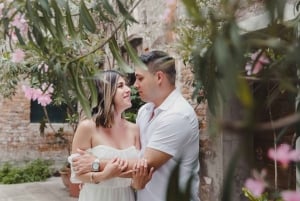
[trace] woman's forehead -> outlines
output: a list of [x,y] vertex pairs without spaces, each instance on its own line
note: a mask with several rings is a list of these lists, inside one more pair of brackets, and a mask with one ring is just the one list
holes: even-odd
[[120,75],[117,81],[119,83],[125,82],[125,79],[121,76]]

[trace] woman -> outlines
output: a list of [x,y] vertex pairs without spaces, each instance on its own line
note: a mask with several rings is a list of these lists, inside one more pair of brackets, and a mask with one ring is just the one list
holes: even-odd
[[[96,83],[98,94],[98,103],[97,107],[93,109],[92,119],[87,119],[80,122],[74,136],[72,147],[72,153],[75,154],[78,149],[84,150],[88,150],[100,160],[110,160],[102,171],[88,172],[75,178],[84,183],[79,196],[79,201],[91,201],[95,200],[116,201],[134,201],[134,194],[131,185],[131,178],[121,178],[122,172],[126,169],[128,164],[127,160],[138,158],[138,150],[140,149],[139,130],[136,124],[131,123],[123,118],[122,114],[126,109],[131,107],[131,102],[130,89],[126,84],[124,77],[118,71],[109,70],[102,73],[102,78],[96,79]],[[74,177],[74,169],[72,173]]]

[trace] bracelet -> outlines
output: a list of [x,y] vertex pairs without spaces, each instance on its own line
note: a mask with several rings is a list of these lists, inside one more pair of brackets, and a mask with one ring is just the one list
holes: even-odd
[[94,179],[94,174],[96,173],[92,172],[90,174],[90,183],[98,184],[100,182],[96,182]]
[[94,173],[92,171],[90,174],[90,183],[94,183],[93,178],[94,180]]

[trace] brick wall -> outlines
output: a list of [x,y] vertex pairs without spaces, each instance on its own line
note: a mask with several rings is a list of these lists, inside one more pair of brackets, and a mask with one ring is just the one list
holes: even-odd
[[[53,131],[47,128],[44,135],[41,135],[39,131],[40,123],[30,123],[30,102],[25,98],[23,93],[19,87],[15,95],[10,99],[6,99],[0,98],[0,151],[0,164],[7,162],[18,163],[39,158],[50,159],[55,161],[55,167],[66,161],[68,153],[67,145],[61,140],[55,137]],[[61,124],[54,124],[55,130],[62,126],[66,131],[66,136],[70,141],[72,137],[71,129],[67,125]]]

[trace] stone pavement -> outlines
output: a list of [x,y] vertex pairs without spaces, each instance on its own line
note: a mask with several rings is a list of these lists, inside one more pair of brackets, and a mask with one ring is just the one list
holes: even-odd
[[43,182],[38,182],[18,184],[8,184],[6,185],[0,184],[0,201],[77,201],[78,199],[79,198],[74,198],[69,196],[69,193],[63,184],[61,178],[59,177],[52,177],[47,180]]

